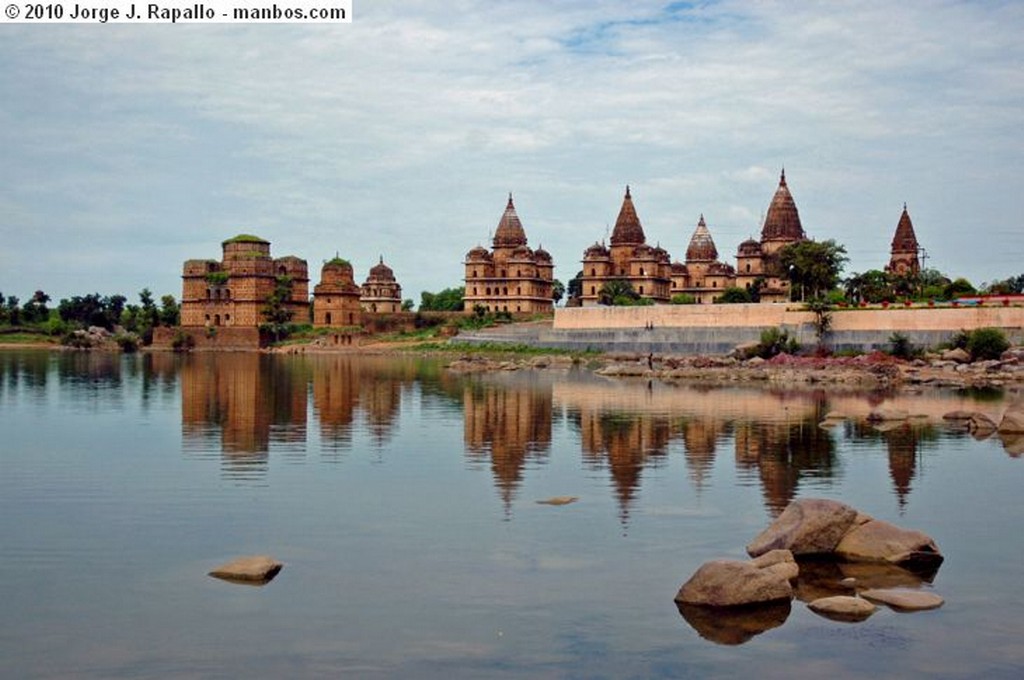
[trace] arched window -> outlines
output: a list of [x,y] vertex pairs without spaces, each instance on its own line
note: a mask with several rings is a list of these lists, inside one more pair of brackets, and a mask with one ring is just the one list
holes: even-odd
[[717,281],[713,281],[712,283],[712,287],[715,288],[717,288]]
[[748,274],[751,270],[751,265],[748,261],[748,263],[746,263],[746,272],[748,272]]
[[331,312],[326,312],[325,317],[325,325],[330,326],[332,321],[332,317]]
[[508,295],[508,288],[504,286],[502,295]]
[[642,295],[644,294],[644,287],[645,286],[641,285],[639,287],[639,294]]
[[590,272],[590,274],[592,277],[596,276],[596,269],[594,268],[592,268]]
[[521,277],[521,270],[517,269],[516,274],[517,277]]
[[640,267],[639,272],[640,276],[644,276],[645,274],[645,269],[642,267]]
[[595,293],[595,286],[591,286],[591,295],[594,295]]

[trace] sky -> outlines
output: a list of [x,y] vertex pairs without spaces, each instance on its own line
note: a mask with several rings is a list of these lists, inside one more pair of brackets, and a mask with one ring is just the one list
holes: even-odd
[[242,232],[271,240],[273,256],[295,255],[308,260],[313,288],[323,262],[337,254],[352,261],[359,284],[380,256],[393,268],[407,298],[461,284],[466,251],[489,242],[511,191],[531,245],[551,252],[561,281],[574,277],[586,247],[609,236],[628,183],[649,243],[659,244],[680,261],[702,213],[724,261],[734,264],[738,243],[758,234],[782,167],[809,237],[843,243],[850,259],[845,274],[883,268],[904,202],[927,255],[925,265],[979,283],[1024,273],[1024,2],[863,1],[853,2],[653,2],[517,0],[356,0],[351,25],[0,25],[0,291],[26,299],[41,288],[55,300],[80,293],[181,295],[181,266],[187,258],[220,258],[220,241]]

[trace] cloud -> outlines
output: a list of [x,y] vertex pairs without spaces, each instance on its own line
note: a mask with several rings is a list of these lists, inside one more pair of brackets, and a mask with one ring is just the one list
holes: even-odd
[[[508,190],[513,190],[531,242],[551,250],[563,281],[575,274],[582,251],[615,219],[624,183],[632,183],[647,234],[680,258],[698,215],[704,212],[723,258],[756,229],[783,164],[809,234],[848,243],[853,271],[882,266],[903,200],[909,202],[919,236],[938,267],[979,280],[1017,272],[1024,239],[1019,230],[1021,145],[1017,129],[1024,99],[1023,9],[1018,3],[863,3],[836,5],[718,2],[681,4],[490,2],[467,0],[450,4],[377,2],[360,5],[354,24],[339,27],[113,26],[8,27],[0,56],[9,67],[0,74],[0,141],[7,157],[0,169],[0,205],[8,206],[1,228],[6,247],[19,254],[0,274],[0,288],[48,286],[52,244],[83,253],[123,252],[121,265],[92,271],[87,260],[74,265],[57,297],[88,289],[179,292],[180,256],[216,257],[220,240],[238,231],[255,231],[273,242],[275,254],[296,253],[314,264],[338,251],[353,260],[360,278],[382,253],[410,296],[460,283],[462,256],[495,228]],[[978,238],[989,232],[1001,241],[996,254],[974,255]]]

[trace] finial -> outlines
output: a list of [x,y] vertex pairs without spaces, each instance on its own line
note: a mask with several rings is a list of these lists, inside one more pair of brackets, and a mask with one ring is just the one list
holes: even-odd
[[510,190],[509,195],[507,207],[511,208],[514,207],[513,204],[513,198],[512,193]]
[[383,264],[383,259],[382,255],[383,254],[379,255],[379,263],[382,264]]
[[906,202],[904,202],[903,207],[903,211],[906,212],[907,210],[907,206]]
[[625,196],[626,200],[631,198],[630,188],[628,184],[626,186],[626,191]]
[[781,172],[780,182],[780,186],[786,186],[785,170],[783,165]]
[[700,226],[701,225],[706,226],[705,219],[703,213],[701,213],[698,225]]

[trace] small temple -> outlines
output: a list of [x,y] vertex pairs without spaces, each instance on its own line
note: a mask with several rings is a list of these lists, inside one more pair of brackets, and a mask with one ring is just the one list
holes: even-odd
[[889,264],[885,268],[886,272],[902,276],[919,274],[921,268],[919,254],[921,249],[916,237],[906,204],[904,204],[902,213],[898,222],[891,246],[891,255]]
[[541,247],[534,250],[527,245],[527,237],[510,192],[507,204],[493,237],[491,251],[479,245],[468,252],[464,260],[465,276],[464,311],[471,315],[479,309],[492,313],[526,314],[551,313],[553,309],[553,262],[550,254]]

